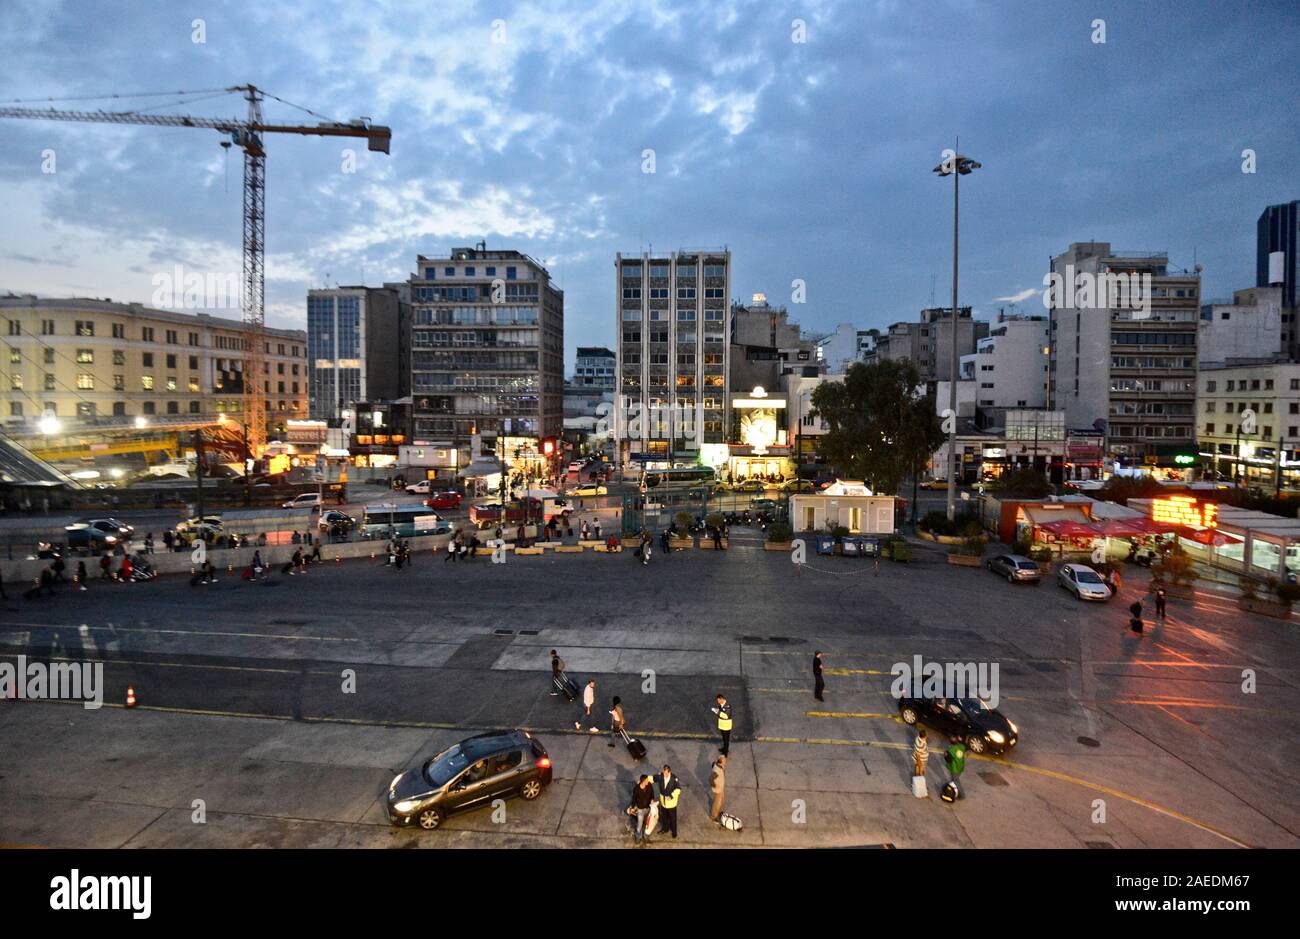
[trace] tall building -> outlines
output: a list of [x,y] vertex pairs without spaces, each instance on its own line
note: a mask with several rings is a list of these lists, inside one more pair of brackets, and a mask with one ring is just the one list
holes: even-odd
[[394,400],[409,394],[409,305],[402,303],[397,285],[381,287],[349,286],[309,290],[307,297],[307,327],[309,408],[311,419],[326,420],[339,427],[345,413],[359,402]]
[[519,464],[540,462],[542,440],[561,437],[563,420],[563,292],[554,286],[545,267],[529,256],[513,250],[488,250],[481,241],[477,247],[456,248],[446,257],[417,256],[417,270],[410,280],[412,311],[411,365],[413,438],[416,443],[455,449],[462,466],[478,457],[469,444],[478,439],[488,454],[500,451]]
[[[245,342],[242,321],[95,299],[49,299],[26,295],[0,296],[1,391],[4,401],[0,419],[10,422],[38,421],[43,415],[108,425],[138,418],[213,418],[223,413],[237,420],[242,411]],[[302,330],[264,328],[268,439],[284,439],[288,421],[307,417],[307,335]]]
[[615,256],[616,294],[618,395],[615,410],[615,437],[622,462],[697,462],[711,448],[723,445],[730,419],[728,403],[730,254],[726,249],[682,250],[668,255]]
[[[921,311],[919,322],[900,322],[891,325],[885,333],[875,337],[874,350],[868,351],[871,345],[868,335],[864,334],[863,351],[867,361],[909,360],[915,365],[923,381],[930,383],[950,380],[953,319],[950,308],[926,308]],[[988,334],[988,322],[973,319],[971,307],[960,307],[957,318],[958,357],[975,353],[977,342]]]
[[[1294,310],[1297,306],[1297,282],[1300,278],[1300,199],[1288,203],[1267,207],[1257,221],[1257,266],[1256,287],[1278,285],[1282,286],[1282,306]],[[1292,319],[1292,349],[1296,340],[1296,325]]]
[[989,335],[978,341],[976,353],[960,358],[961,380],[976,382],[975,404],[979,409],[1040,408],[1046,406],[1049,357],[1049,325],[1047,316],[1008,315],[999,311],[998,319],[989,324]]
[[1165,252],[1113,252],[1109,243],[1073,243],[1067,251],[1051,260],[1049,406],[1064,410],[1069,429],[1104,428],[1109,455],[1128,463],[1145,463],[1174,468],[1194,438],[1194,415],[1200,278],[1196,274],[1170,273]]
[[615,386],[615,376],[617,357],[615,351],[602,347],[578,347],[577,351],[573,385],[581,388],[605,390],[613,390]]
[[733,303],[731,310],[728,389],[734,394],[748,395],[757,385],[766,389],[778,388],[782,374],[792,371],[816,373],[821,370],[817,357],[817,341],[805,337],[797,323],[790,322],[787,308],[770,306],[764,294],[755,294],[748,305]]

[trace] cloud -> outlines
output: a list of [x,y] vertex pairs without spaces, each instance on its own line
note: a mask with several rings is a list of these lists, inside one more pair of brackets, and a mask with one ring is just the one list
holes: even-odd
[[1019,303],[1041,293],[1043,288],[1029,288],[1012,295],[995,297],[994,300],[999,301],[1015,303]]

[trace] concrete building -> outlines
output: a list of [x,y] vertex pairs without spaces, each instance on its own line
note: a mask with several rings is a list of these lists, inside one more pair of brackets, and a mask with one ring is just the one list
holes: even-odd
[[1170,273],[1166,253],[1112,251],[1109,243],[1075,243],[1051,261],[1049,275],[1050,337],[1049,406],[1066,411],[1067,427],[1105,429],[1109,454],[1125,463],[1175,466],[1174,457],[1183,455],[1194,439],[1194,414],[1200,278],[1196,273]]
[[819,454],[820,438],[829,431],[829,425],[821,418],[812,416],[812,396],[817,387],[826,382],[843,382],[843,374],[829,374],[807,375],[791,372],[782,377],[787,405],[784,414],[786,421],[786,438],[790,442],[792,459],[798,464],[812,461]]
[[[245,339],[241,320],[150,308],[137,304],[95,299],[51,299],[13,294],[0,298],[3,340],[0,418],[9,423],[33,423],[50,414],[64,421],[103,425],[126,424],[140,417],[211,419],[223,414],[237,420],[242,412]],[[284,439],[287,421],[307,418],[307,335],[305,331],[265,328],[267,439]]]
[[866,355],[875,350],[876,330],[860,330],[852,324],[839,324],[833,332],[817,341],[816,348],[816,357],[825,372],[832,374],[841,374],[853,363],[863,361]]
[[615,388],[615,374],[617,366],[617,357],[615,352],[603,347],[578,347],[575,370],[572,384],[580,387],[611,391]]
[[307,299],[308,384],[310,417],[339,427],[346,411],[353,410],[358,402],[393,401],[410,393],[410,303],[402,303],[397,285],[381,287],[349,286],[308,290]]
[[822,533],[839,526],[847,528],[850,534],[879,535],[891,534],[895,529],[895,496],[874,494],[862,481],[838,480],[819,493],[795,494],[790,497],[790,515],[792,528],[796,531]]
[[709,449],[723,446],[731,417],[728,407],[731,267],[728,249],[681,250],[668,255],[615,255],[618,393],[615,410],[617,457],[622,463],[669,464],[676,462],[698,462]]
[[513,250],[488,250],[481,241],[477,247],[454,248],[446,257],[417,256],[417,269],[410,279],[412,306],[411,360],[413,441],[431,448],[456,451],[462,466],[479,457],[471,443],[478,439],[488,455],[500,449],[521,468],[536,469],[543,461],[540,445],[544,439],[561,437],[563,417],[563,292],[554,286],[545,267],[529,256]]
[[1049,325],[1047,316],[1008,315],[1000,312],[996,321],[990,323],[988,337],[978,340],[976,351],[960,359],[961,380],[974,382],[977,386],[976,403],[979,408],[1040,408],[1046,406],[1049,359]]
[[[891,325],[886,332],[875,337],[874,351],[867,351],[871,345],[870,339],[864,336],[863,347],[866,361],[912,360],[924,382],[947,381],[950,377],[950,367],[953,320],[950,308],[929,308],[921,310],[919,322],[900,322]],[[957,317],[958,357],[974,353],[979,340],[988,335],[988,322],[972,319],[971,307],[961,307]]]
[[1281,304],[1292,316],[1287,322],[1291,336],[1287,351],[1290,358],[1299,358],[1297,347],[1300,343],[1294,314],[1298,305],[1297,284],[1300,279],[1300,199],[1288,203],[1267,207],[1257,221],[1257,268],[1256,287],[1281,286]]
[[1246,364],[1275,361],[1283,356],[1290,341],[1282,327],[1281,287],[1258,287],[1235,291],[1233,300],[1202,303],[1198,330],[1197,351],[1198,366],[1203,369],[1232,364]]
[[1284,490],[1300,490],[1300,403],[1300,363],[1276,363],[1204,368],[1199,375],[1196,405],[1198,456],[1202,465],[1225,479],[1243,480],[1245,484],[1275,490],[1280,460]]

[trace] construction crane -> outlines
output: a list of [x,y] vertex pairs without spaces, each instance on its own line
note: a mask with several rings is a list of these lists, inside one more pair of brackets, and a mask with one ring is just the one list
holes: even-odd
[[245,349],[243,384],[243,404],[249,456],[259,456],[265,448],[267,403],[264,334],[264,303],[265,287],[264,264],[265,134],[277,133],[332,137],[367,138],[369,150],[389,154],[391,129],[362,119],[345,123],[325,122],[315,125],[268,124],[263,121],[262,108],[264,92],[250,84],[222,89],[226,93],[242,92],[248,103],[248,117],[243,120],[135,112],[77,111],[46,108],[0,107],[0,118],[204,128],[230,134],[230,140],[221,142],[223,147],[239,146],[244,152],[243,224],[243,286],[242,309]]

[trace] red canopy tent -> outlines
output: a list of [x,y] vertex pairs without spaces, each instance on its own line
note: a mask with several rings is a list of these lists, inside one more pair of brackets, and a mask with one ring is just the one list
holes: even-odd
[[1184,529],[1182,535],[1189,540],[1202,544],[1217,547],[1230,543],[1243,541],[1243,539],[1212,529],[1207,528],[1198,530]]
[[1102,532],[1099,526],[1070,520],[1063,520],[1045,523],[1039,526],[1040,529],[1061,537],[1082,538],[1099,536]]
[[1145,517],[1135,517],[1120,519],[1111,519],[1101,525],[1101,534],[1110,537],[1134,537],[1157,534],[1167,534],[1176,530],[1176,526],[1161,522]]

